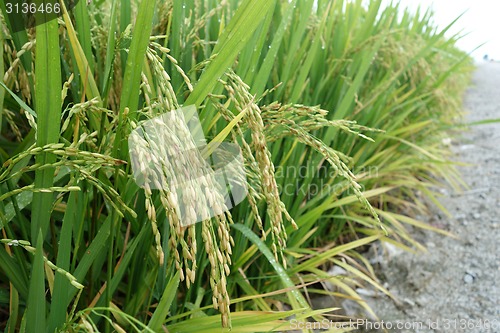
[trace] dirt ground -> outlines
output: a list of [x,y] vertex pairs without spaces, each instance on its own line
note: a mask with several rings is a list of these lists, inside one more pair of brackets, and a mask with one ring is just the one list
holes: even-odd
[[[379,321],[372,323],[372,329],[358,329],[362,332],[383,332],[385,327],[387,332],[435,332],[500,333],[500,123],[474,126],[452,142],[455,160],[469,164],[459,169],[470,188],[461,193],[446,191],[440,201],[452,215],[451,219],[436,210],[430,222],[456,234],[458,239],[449,238],[430,232],[418,232],[416,238],[428,248],[428,253],[397,253],[382,264],[382,280],[388,288],[401,302],[397,305],[387,297],[368,298],[369,302],[379,317]],[[465,100],[468,123],[487,119],[500,118],[500,63],[483,62],[478,64],[471,87],[467,93]]]

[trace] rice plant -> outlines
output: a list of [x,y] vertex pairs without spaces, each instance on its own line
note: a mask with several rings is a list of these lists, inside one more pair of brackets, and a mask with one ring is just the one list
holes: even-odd
[[[433,26],[431,12],[413,15],[395,5],[382,9],[380,0],[363,5],[362,1],[172,0],[106,0],[78,3],[70,9],[61,1],[61,16],[15,32],[3,3],[0,34],[1,111],[0,228],[2,233],[0,251],[0,326],[7,332],[114,332],[217,332],[231,330],[235,332],[283,331],[294,328],[288,319],[293,316],[299,322],[329,318],[336,308],[312,309],[310,299],[316,293],[357,300],[367,313],[375,314],[356,293],[355,288],[368,284],[386,294],[361,250],[378,239],[406,248],[423,247],[411,238],[408,225],[440,231],[412,217],[416,211],[425,211],[425,198],[437,203],[434,187],[445,182],[458,187],[461,181],[447,158],[449,153],[442,140],[448,128],[459,120],[461,99],[471,69],[470,58],[453,46],[459,36],[448,38]],[[226,141],[239,145],[244,162],[246,199],[237,206],[191,225],[178,211],[179,201],[194,211],[197,189],[186,189],[191,195],[175,196],[173,190],[145,170],[142,187],[134,175],[132,153],[138,144],[147,148],[155,142],[134,138],[133,131],[155,118],[194,104],[208,143],[206,154]],[[343,268],[350,276],[330,277],[325,271],[334,264]],[[137,162],[146,170],[154,157],[142,154]],[[336,293],[318,287],[319,283],[335,284]],[[156,150],[169,151],[174,147],[164,146]],[[347,331],[332,327],[331,332]],[[334,320],[349,320],[339,315]]]

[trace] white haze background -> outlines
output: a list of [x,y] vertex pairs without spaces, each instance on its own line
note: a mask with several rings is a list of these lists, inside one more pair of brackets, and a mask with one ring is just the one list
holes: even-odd
[[[401,0],[401,5],[415,11],[419,5],[423,9],[432,8],[434,11],[434,21],[439,28],[443,29],[456,18],[462,14],[463,15],[451,30],[446,35],[450,36],[461,31],[466,35],[456,45],[465,51],[470,52],[482,44],[487,43],[472,53],[476,60],[482,59],[485,54],[488,54],[489,58],[500,61],[500,0],[476,0],[472,1],[468,0]],[[388,0],[384,2],[388,4],[392,1]]]

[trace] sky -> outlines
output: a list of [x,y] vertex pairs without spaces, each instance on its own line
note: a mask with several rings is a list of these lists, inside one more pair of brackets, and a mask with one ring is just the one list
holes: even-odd
[[[465,13],[447,35],[453,34],[462,31],[468,34],[457,43],[457,46],[466,51],[471,52],[477,47],[486,42],[486,44],[473,53],[474,58],[481,59],[485,54],[489,55],[490,59],[500,60],[500,0],[400,0],[401,4],[411,9],[415,10],[419,5],[423,8],[433,8],[435,14],[434,20],[438,27],[444,28],[462,13]],[[391,3],[387,0],[386,3]]]

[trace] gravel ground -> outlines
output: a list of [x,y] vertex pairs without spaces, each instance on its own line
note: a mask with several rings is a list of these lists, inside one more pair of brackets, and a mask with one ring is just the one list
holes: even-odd
[[[365,332],[383,332],[385,327],[387,332],[463,332],[471,333],[482,332],[500,333],[500,123],[474,126],[453,144],[456,160],[470,164],[460,169],[465,181],[471,187],[462,193],[447,192],[440,200],[452,215],[450,219],[436,211],[430,223],[450,231],[457,235],[458,239],[448,238],[434,233],[418,231],[415,237],[428,248],[428,253],[399,253],[382,264],[382,279],[390,290],[400,301],[399,306],[387,298],[372,298],[368,300],[380,319],[372,325],[373,329],[358,330]],[[479,64],[474,76],[472,85],[466,96],[465,102],[469,122],[500,117],[500,63],[484,63]],[[402,329],[395,327],[398,323],[407,327]]]

